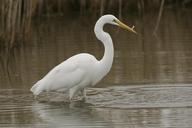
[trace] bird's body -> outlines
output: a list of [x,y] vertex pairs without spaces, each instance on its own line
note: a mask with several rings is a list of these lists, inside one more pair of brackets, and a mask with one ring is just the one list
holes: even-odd
[[[107,23],[108,23],[121,26],[117,23],[121,23],[122,27],[127,27],[122,25],[122,24],[118,19],[111,15],[105,15],[100,18],[97,22],[94,29],[96,36],[104,45],[105,51],[103,58],[101,60],[97,60],[94,56],[87,53],[82,53],[71,57],[65,61],[55,67],[43,78],[36,83],[31,89],[34,95],[39,95],[41,92],[46,91],[55,91],[64,92],[69,90],[69,95],[70,101],[76,93],[78,91],[82,90],[86,87],[91,86],[93,86],[99,82],[110,70],[112,65],[114,53],[114,50],[112,40],[109,34],[103,31],[103,26]],[[130,27],[130,31],[134,31],[132,27],[132,30]]]
[[[76,90],[80,90],[85,88],[85,87],[90,85],[91,86],[95,85],[100,79],[96,73],[95,75],[95,69],[99,70],[98,66],[99,62],[95,57],[89,54],[85,53],[82,53],[71,57],[65,61],[55,67],[42,79],[35,84],[31,89],[35,95],[39,95],[41,92],[46,91],[54,91],[63,92],[71,89],[71,93],[72,93],[74,89]],[[74,96],[71,96],[71,97],[72,98]],[[75,93],[77,91],[73,92]],[[73,94],[69,94],[72,95],[74,95]]]

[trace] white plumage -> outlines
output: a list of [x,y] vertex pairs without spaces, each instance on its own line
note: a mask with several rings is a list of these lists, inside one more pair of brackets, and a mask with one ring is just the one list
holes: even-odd
[[112,40],[109,34],[103,31],[103,26],[107,23],[119,26],[132,32],[136,33],[133,29],[133,27],[131,28],[127,26],[121,22],[115,17],[112,15],[104,15],[97,21],[94,30],[95,33],[97,38],[104,44],[105,51],[104,55],[102,59],[98,61],[95,57],[91,55],[86,53],[82,53],[71,57],[65,61],[55,67],[45,76],[34,85],[31,89],[34,95],[39,95],[41,92],[46,91],[55,91],[64,92],[69,90],[69,101],[73,98],[76,93],[76,92],[81,90],[83,92],[84,88],[88,86],[93,86],[99,82],[110,70],[112,65],[114,53],[114,50]]

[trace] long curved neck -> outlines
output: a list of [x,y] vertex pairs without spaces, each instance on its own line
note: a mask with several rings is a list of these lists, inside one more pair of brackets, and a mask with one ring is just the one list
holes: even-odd
[[99,64],[101,69],[104,74],[102,75],[106,75],[108,73],[112,66],[114,54],[114,49],[112,40],[109,34],[103,31],[103,27],[105,24],[106,23],[101,20],[98,20],[96,24],[94,29],[96,37],[104,44],[104,49],[105,49],[103,58],[99,61]]

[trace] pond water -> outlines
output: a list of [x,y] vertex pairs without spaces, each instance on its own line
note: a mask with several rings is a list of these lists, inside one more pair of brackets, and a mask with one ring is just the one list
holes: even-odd
[[54,17],[47,19],[42,19],[33,23],[27,41],[18,45],[8,53],[0,52],[0,127],[56,127],[83,128],[87,127],[128,128],[163,128],[167,127],[178,128],[188,128],[192,126],[192,85],[190,84],[192,81],[192,36],[191,11],[183,10],[172,11],[167,8],[163,14],[156,36],[153,33],[157,18],[157,13],[153,12],[145,14],[141,16],[128,16],[122,20],[130,26],[134,25],[140,35],[135,35],[121,29],[107,25],[104,29],[111,34],[114,43],[115,51],[114,63],[112,69],[105,79],[100,82],[96,87],[87,89],[87,98],[85,102],[63,103],[62,94],[48,100],[39,101],[35,101],[29,89],[34,83],[45,75],[48,71],[61,62],[71,56],[81,52],[87,52],[94,55],[99,60],[103,55],[103,46],[95,37],[93,30],[95,22],[98,18],[92,18],[77,16]]
[[192,96],[191,98],[192,90],[192,85],[184,85],[164,85],[126,86],[117,86],[102,88],[91,88],[86,90],[87,94],[87,98],[85,102],[81,101],[77,101],[69,104],[63,101],[62,94],[58,94],[55,98],[55,96],[48,100],[42,100],[37,101],[33,100],[32,94],[25,90],[17,89],[6,89],[0,91],[0,100],[1,104],[0,109],[0,127],[12,127],[16,128],[25,127],[35,127],[42,128],[46,127],[50,128],[54,127],[59,128],[98,128],[146,128],[189,128],[192,124]]

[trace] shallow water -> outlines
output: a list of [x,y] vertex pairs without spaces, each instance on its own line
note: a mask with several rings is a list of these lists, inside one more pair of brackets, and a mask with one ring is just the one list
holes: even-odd
[[15,127],[13,128],[22,127],[47,127],[49,128],[54,127],[85,128],[90,128],[94,127],[103,128],[134,128],[132,127],[141,128],[163,128],[167,127],[176,128],[189,128],[192,124],[192,97],[190,96],[192,93],[192,89],[191,85],[169,85],[165,86],[159,85],[148,85],[143,86],[118,86],[103,88],[92,88],[86,90],[87,94],[87,99],[85,102],[81,101],[77,101],[69,104],[65,102],[61,97],[54,100],[55,97],[50,98],[49,101],[37,101],[33,100],[33,96],[29,92],[25,90],[18,90],[14,89],[6,90],[1,90],[0,93],[1,106],[0,107],[0,127]]
[[90,88],[86,90],[88,96],[85,102],[73,102],[71,104],[64,102],[63,95],[57,93],[55,97],[43,97],[38,102],[34,100],[32,95],[29,91],[30,87],[56,65],[73,55],[82,52],[87,52],[93,54],[99,60],[103,54],[103,47],[94,36],[93,29],[96,19],[70,16],[65,16],[65,18],[52,18],[33,23],[30,33],[28,41],[18,45],[8,53],[0,52],[0,127],[39,127],[46,127],[50,128],[54,127],[85,128],[91,127],[107,128],[189,128],[192,126],[192,85],[190,84],[192,81],[192,51],[192,37],[191,12],[183,10],[171,11],[168,8],[163,14],[156,37],[153,33],[157,16],[155,12],[144,14],[140,17],[134,17],[130,16],[121,20],[130,25],[135,25],[137,30],[140,34],[137,36],[117,28],[108,26],[104,29],[110,32],[114,42],[115,50],[115,54],[113,66],[106,78],[97,85],[104,88]]
[[[192,22],[191,12],[179,10],[177,11],[166,10],[163,16],[156,36],[152,34],[156,23],[156,13],[147,13],[141,17],[135,17],[127,16],[121,20],[130,26],[135,25],[135,29],[138,31],[139,35],[135,35],[131,33],[113,26],[108,25],[104,29],[111,34],[114,43],[115,53],[114,62],[111,71],[103,81],[99,83],[99,86],[104,86],[118,84],[137,84],[160,83],[192,83],[192,69],[191,71],[192,63],[192,27],[191,20]],[[28,88],[41,78],[51,69],[55,66],[73,55],[84,52],[90,53],[100,60],[103,55],[103,45],[95,37],[93,30],[97,18],[91,18],[76,16],[65,16],[65,18],[62,17],[58,18],[52,18],[33,23],[28,40],[24,43],[17,46],[8,54],[1,53],[0,60],[0,83],[1,81],[0,88]]]

